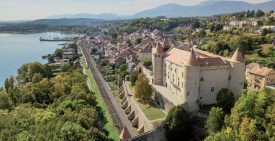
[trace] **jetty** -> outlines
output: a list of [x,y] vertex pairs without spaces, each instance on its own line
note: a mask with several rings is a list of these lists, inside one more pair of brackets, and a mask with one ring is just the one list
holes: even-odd
[[71,41],[77,37],[68,37],[60,38],[58,37],[47,39],[40,37],[39,41],[40,40],[42,42],[59,42],[66,41],[64,42],[68,41]]

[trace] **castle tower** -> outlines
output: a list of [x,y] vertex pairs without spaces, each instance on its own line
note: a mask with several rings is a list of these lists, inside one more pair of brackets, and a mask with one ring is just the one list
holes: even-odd
[[230,60],[231,66],[231,67],[229,79],[230,83],[229,83],[230,88],[234,94],[235,99],[236,98],[240,97],[240,96],[242,92],[243,87],[244,89],[245,74],[245,64],[244,57],[238,47]]
[[120,141],[131,141],[131,137],[127,130],[126,131],[125,126],[121,132],[120,136],[118,137],[120,137]]
[[184,69],[185,74],[183,75],[184,77],[184,86],[185,86],[184,90],[184,94],[186,101],[185,105],[188,110],[191,111],[197,111],[199,108],[199,91],[200,69],[199,58],[197,57],[193,48],[191,48],[191,50],[190,54],[187,59]]
[[153,84],[162,85],[163,83],[163,57],[164,55],[163,46],[158,42],[155,48],[152,49],[152,58],[153,74]]
[[163,48],[164,52],[165,52],[169,50],[171,46],[171,44],[168,38],[166,36],[162,43],[164,50]]

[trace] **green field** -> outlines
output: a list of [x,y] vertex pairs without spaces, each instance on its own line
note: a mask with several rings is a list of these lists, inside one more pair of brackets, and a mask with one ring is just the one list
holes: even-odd
[[[154,105],[145,104],[138,102],[140,106],[141,109],[145,115],[149,120],[153,120],[162,119],[166,117],[166,114],[159,108]],[[128,86],[130,87],[130,90],[133,95],[134,93],[134,86],[130,86],[132,85]]]
[[[88,78],[89,82],[88,84],[90,88],[95,94],[96,100],[98,105],[101,109],[101,113],[102,112],[104,117],[102,117],[104,120],[104,128],[108,133],[108,137],[114,140],[115,141],[119,141],[119,135],[116,128],[114,126],[113,121],[109,112],[107,106],[102,97],[99,90],[97,84],[96,86],[95,80],[93,76],[93,75],[89,69],[85,69],[85,71]],[[82,62],[84,66],[84,68],[86,68],[86,65],[85,60],[82,56]]]

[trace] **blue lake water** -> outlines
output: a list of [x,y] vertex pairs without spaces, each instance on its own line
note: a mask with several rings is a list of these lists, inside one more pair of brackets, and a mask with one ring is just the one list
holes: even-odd
[[17,71],[18,68],[23,64],[31,62],[38,62],[45,63],[48,61],[42,59],[42,56],[54,52],[56,48],[60,48],[62,46],[58,46],[58,42],[40,42],[39,39],[41,37],[47,38],[52,37],[61,37],[66,35],[59,33],[46,32],[48,33],[26,34],[4,34],[0,33],[0,86],[2,86],[6,78],[16,75]]

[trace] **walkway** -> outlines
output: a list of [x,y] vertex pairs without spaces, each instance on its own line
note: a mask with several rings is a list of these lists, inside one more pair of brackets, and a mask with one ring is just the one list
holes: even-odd
[[86,45],[85,41],[83,41],[80,46],[81,49],[85,58],[86,58],[87,64],[89,68],[92,73],[97,84],[101,94],[106,104],[107,106],[108,104],[108,109],[116,126],[117,127],[119,132],[125,127],[127,127],[126,128],[132,137],[136,135],[137,135],[137,131],[133,128],[131,123],[129,121],[125,115],[123,110],[118,106],[116,102],[112,92],[109,87],[107,83],[103,78],[101,73],[98,70],[96,65],[94,61],[90,55],[87,51],[85,45],[86,47]]

